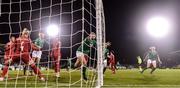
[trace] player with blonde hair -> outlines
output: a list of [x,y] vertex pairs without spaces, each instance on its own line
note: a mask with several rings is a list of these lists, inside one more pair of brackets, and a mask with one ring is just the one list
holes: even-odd
[[158,54],[156,50],[156,47],[153,46],[149,48],[149,51],[145,57],[144,61],[148,62],[147,63],[147,67],[142,70],[141,73],[145,72],[144,71],[152,66],[152,69],[150,73],[152,74],[156,69],[157,67],[157,60],[161,65],[162,63]]

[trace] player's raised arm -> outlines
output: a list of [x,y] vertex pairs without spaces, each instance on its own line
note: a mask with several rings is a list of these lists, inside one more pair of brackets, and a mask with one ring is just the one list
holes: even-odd
[[145,56],[144,60],[142,61],[146,62],[148,59],[148,52]]

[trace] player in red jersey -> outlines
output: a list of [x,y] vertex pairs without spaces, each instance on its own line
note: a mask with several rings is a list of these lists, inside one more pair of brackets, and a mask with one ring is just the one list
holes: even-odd
[[[10,62],[13,55],[14,55],[15,49],[15,37],[12,36],[9,41],[5,46],[5,50],[4,59],[4,63],[7,64],[9,63],[7,62]],[[3,71],[4,72],[8,73],[7,72],[6,68],[7,70],[8,68],[8,66],[5,65]]]
[[5,51],[4,60],[6,64],[10,58],[12,58],[13,53],[14,55],[15,49],[15,38],[16,37],[12,36],[9,41],[5,46]]
[[60,74],[60,65],[61,53],[60,46],[61,48],[61,43],[58,37],[57,37],[53,40],[52,45],[51,57],[52,57],[54,61],[53,60],[54,64],[54,68],[56,75],[56,77],[60,77],[59,72]]
[[16,39],[16,47],[14,55],[13,54],[12,58],[9,59],[8,63],[5,63],[5,67],[3,69],[3,73],[1,74],[0,81],[3,81],[5,76],[7,73],[9,65],[13,63],[14,62],[21,60],[26,64],[30,66],[33,69],[34,73],[38,75],[40,79],[40,80],[45,81],[45,78],[42,76],[40,71],[39,68],[36,67],[34,62],[30,56],[30,53],[31,49],[35,50],[39,50],[39,48],[33,44],[30,38],[29,37],[29,32],[27,28],[24,28],[24,29],[21,36]]
[[109,57],[108,55],[109,59],[109,66],[113,73],[114,74],[115,74],[116,64],[114,53],[114,51],[111,51]]

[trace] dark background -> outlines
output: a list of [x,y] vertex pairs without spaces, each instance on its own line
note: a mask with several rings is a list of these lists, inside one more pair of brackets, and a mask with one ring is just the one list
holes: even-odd
[[[179,36],[180,31],[179,29],[180,1],[178,0],[103,0],[105,13],[106,23],[106,35],[107,41],[113,42],[110,48],[115,51],[116,59],[122,64],[126,64],[131,65],[136,64],[136,58],[139,54],[142,58],[147,50],[151,46],[156,46],[164,65],[171,66],[180,64],[179,53],[172,53],[175,51],[180,50],[180,43],[179,39],[180,35]],[[82,18],[82,12],[81,7],[82,5],[81,0],[76,0],[73,4],[73,11],[80,10],[72,13],[65,13],[72,11],[70,0],[63,0],[63,3],[68,3],[62,5],[61,9],[60,0],[52,0],[52,7],[50,7],[50,0],[41,0],[41,6],[40,4],[40,0],[32,0],[32,3],[30,4],[29,0],[22,0],[21,7],[20,7],[19,0],[12,0],[13,4],[11,6],[11,14],[10,11],[10,0],[2,0],[2,13],[0,17],[0,33],[1,31],[0,39],[0,43],[4,44],[8,42],[9,33],[16,33],[12,35],[18,36],[20,31],[25,27],[32,29],[31,37],[33,41],[36,38],[39,31],[45,32],[45,30],[48,24],[61,24],[61,33],[60,35],[62,43],[62,52],[63,58],[71,57],[75,57],[75,51],[80,44],[75,44],[81,41],[82,32],[78,31],[82,29],[82,20],[78,20]],[[166,37],[158,39],[152,37],[148,35],[145,28],[147,20],[157,15],[160,16],[164,16],[170,19],[170,22],[173,26],[170,33]],[[87,3],[91,1],[94,3],[93,0],[85,0],[85,32],[84,32],[86,37],[90,31],[95,31],[94,27],[89,25],[89,23],[95,26],[95,18],[92,17],[95,16],[95,9],[92,7],[96,5],[94,4],[91,5]],[[60,14],[63,17],[60,20]],[[68,24],[72,22],[76,22],[73,24]],[[22,13],[18,13],[21,9]],[[93,14],[89,14],[88,11],[90,12]],[[72,34],[76,35],[68,36]],[[48,42],[48,37],[46,37],[46,38]],[[71,48],[72,45],[76,45]]]
[[[180,31],[179,29],[180,1],[178,0],[103,0],[104,2],[105,13],[106,21],[106,32],[107,40],[112,42],[112,47],[116,52],[117,57],[120,61],[120,63],[127,64],[135,64],[136,62],[136,58],[139,54],[142,58],[143,57],[145,52],[147,51],[150,46],[156,46],[162,60],[164,62],[163,65],[169,66],[176,65],[180,63],[179,57],[179,53],[172,53],[175,51],[180,49],[180,43],[179,39],[180,35],[179,36]],[[154,38],[151,35],[150,37],[146,31],[145,27],[147,20],[155,16],[163,16],[168,18],[169,19],[172,26],[171,33],[169,33],[166,37],[158,39]]]

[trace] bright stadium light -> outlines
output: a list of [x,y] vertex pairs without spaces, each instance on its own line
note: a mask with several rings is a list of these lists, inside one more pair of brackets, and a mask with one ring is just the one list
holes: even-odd
[[48,26],[46,31],[49,36],[53,37],[58,35],[59,31],[59,30],[58,26],[54,25],[50,25]]
[[162,17],[155,17],[151,19],[150,19],[147,24],[147,32],[152,36],[159,38],[166,36],[168,33],[170,28],[170,24],[169,24],[168,20]]

